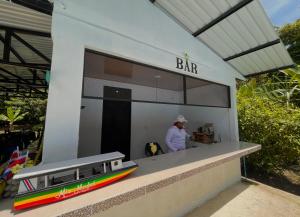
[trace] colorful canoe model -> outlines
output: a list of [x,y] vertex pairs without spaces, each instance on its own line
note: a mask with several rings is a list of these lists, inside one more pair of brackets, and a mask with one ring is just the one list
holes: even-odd
[[60,201],[100,188],[117,181],[127,176],[136,170],[138,166],[135,162],[131,161],[126,162],[122,162],[124,155],[118,152],[111,153],[61,162],[41,165],[35,167],[23,169],[19,174],[15,175],[14,179],[20,180],[19,191],[15,198],[14,205],[14,210],[20,210]]

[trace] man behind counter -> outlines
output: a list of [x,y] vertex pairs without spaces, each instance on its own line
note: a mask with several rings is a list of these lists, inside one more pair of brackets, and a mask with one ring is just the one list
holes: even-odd
[[174,122],[174,126],[170,127],[167,133],[166,138],[165,140],[169,150],[169,152],[174,152],[186,149],[186,138],[191,136],[185,131],[184,126],[184,124],[187,123],[187,120],[181,115],[180,114]]

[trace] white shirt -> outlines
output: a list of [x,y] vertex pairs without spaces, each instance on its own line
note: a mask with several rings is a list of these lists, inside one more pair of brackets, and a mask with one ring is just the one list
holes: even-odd
[[184,150],[186,147],[186,137],[190,136],[186,133],[185,129],[181,129],[177,128],[179,127],[173,126],[169,128],[169,129],[166,136],[166,143],[169,149],[169,152],[173,152],[181,150]]

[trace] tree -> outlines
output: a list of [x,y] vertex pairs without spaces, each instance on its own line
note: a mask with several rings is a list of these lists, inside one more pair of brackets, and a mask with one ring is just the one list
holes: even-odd
[[29,98],[22,98],[24,99],[16,98],[12,98],[8,100],[5,100],[5,105],[8,107],[12,107],[15,109],[19,108],[21,109],[21,113],[23,113],[27,112],[28,114],[24,119],[23,121],[30,124],[35,125],[33,124],[38,124],[41,122],[40,117],[45,116],[47,103],[47,100],[43,99]]
[[296,164],[300,156],[300,109],[296,107],[285,108],[279,101],[269,97],[269,94],[264,93],[260,83],[258,85],[255,78],[248,81],[240,83],[237,95],[237,106],[238,112],[239,130],[240,140],[256,143],[262,145],[262,150],[247,157],[251,167],[270,173],[281,173],[286,168],[291,165]]
[[23,120],[24,118],[27,114],[27,112],[25,113],[21,113],[21,109],[20,108],[16,109],[14,109],[11,107],[7,107],[7,113],[6,115],[2,114],[0,114],[0,119],[1,121],[5,121],[9,122],[10,130],[11,132],[13,129],[13,125],[15,122]]
[[285,46],[287,46],[287,49],[289,53],[293,59],[296,64],[300,64],[300,18],[293,23],[284,25],[284,26],[278,29],[278,32],[281,39]]

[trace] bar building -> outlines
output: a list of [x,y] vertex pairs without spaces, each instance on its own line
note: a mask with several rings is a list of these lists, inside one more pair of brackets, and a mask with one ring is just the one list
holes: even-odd
[[[236,81],[257,74],[271,72],[292,66],[293,62],[284,47],[258,0],[199,1],[131,0],[106,0],[102,1],[54,0],[51,10],[51,28],[38,31],[45,32],[51,29],[51,37],[53,45],[51,61],[51,74],[49,87],[43,153],[43,164],[105,153],[118,150],[124,154],[127,160],[136,160],[140,167],[132,177],[106,188],[95,191],[84,196],[84,202],[81,196],[62,202],[67,208],[62,211],[56,208],[63,205],[59,203],[28,212],[37,213],[47,210],[54,215],[75,215],[81,213],[97,216],[110,216],[121,213],[132,216],[140,216],[147,212],[151,216],[181,216],[233,184],[240,180],[240,157],[259,150],[261,145],[239,142],[236,100]],[[157,141],[166,152],[165,138],[166,132],[180,113],[188,120],[188,129],[191,134],[206,123],[212,123],[214,127],[214,139],[217,143],[207,145],[194,143],[197,147],[174,153],[145,158],[145,143]],[[32,8],[25,10],[43,17],[45,12],[40,7]],[[21,27],[5,25],[4,30],[12,29],[17,32]],[[151,212],[151,207],[156,207],[156,213]],[[7,7],[17,7],[6,2]]]

